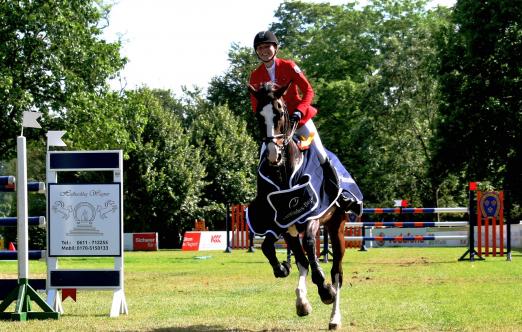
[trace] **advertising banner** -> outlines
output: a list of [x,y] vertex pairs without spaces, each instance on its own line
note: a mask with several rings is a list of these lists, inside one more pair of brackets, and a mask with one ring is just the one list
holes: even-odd
[[182,248],[183,251],[197,251],[199,248],[200,239],[201,235],[201,232],[197,231],[188,231],[187,233],[186,231],[183,239]]
[[158,233],[133,233],[133,250],[138,251],[157,251],[158,249]]
[[227,245],[226,236],[226,231],[189,231],[185,233],[182,246],[182,250],[186,251],[211,250],[225,250]]

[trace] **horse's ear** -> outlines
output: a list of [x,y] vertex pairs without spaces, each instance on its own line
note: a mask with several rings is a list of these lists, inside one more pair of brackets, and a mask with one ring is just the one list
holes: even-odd
[[274,96],[277,98],[279,98],[283,96],[287,91],[289,87],[292,83],[292,81],[291,80],[288,84],[278,88],[277,89],[274,93]]

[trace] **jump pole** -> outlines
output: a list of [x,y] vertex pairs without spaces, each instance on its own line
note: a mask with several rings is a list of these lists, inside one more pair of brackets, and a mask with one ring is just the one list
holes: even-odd
[[230,206],[227,205],[226,210],[226,217],[225,221],[226,231],[226,246],[225,253],[230,253],[232,252],[230,240],[230,233],[231,227],[230,222],[231,224]]
[[[22,135],[17,138],[17,177],[19,184],[17,190],[17,215],[18,221],[17,228],[18,250],[18,285],[11,291],[0,305],[0,318],[22,321],[33,318],[40,319],[58,319],[60,314],[52,309],[37,293],[29,284],[29,270],[28,263],[29,259],[28,248],[28,215],[27,176],[27,164],[26,139]],[[31,299],[44,311],[40,312],[31,311]],[[5,310],[16,300],[15,310],[11,313],[6,313]]]
[[[468,235],[469,237],[468,250],[458,259],[459,261],[468,260],[472,262],[476,259],[480,260],[484,260],[480,252],[481,231],[479,206],[478,202],[479,198],[477,196],[477,202],[475,202],[475,198],[477,190],[477,182],[469,182],[468,209],[468,214],[469,228]],[[478,253],[475,248],[474,226],[477,225],[477,236],[479,251]],[[469,254],[469,258],[465,257]]]

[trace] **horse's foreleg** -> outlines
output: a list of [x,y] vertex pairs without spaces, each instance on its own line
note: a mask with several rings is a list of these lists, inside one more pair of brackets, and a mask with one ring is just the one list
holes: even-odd
[[333,280],[334,286],[336,290],[335,298],[334,301],[331,314],[329,325],[329,330],[335,330],[340,328],[341,327],[341,323],[340,300],[340,295],[341,291],[340,276],[338,273]]
[[335,290],[331,285],[326,283],[325,275],[322,269],[319,264],[319,261],[316,255],[316,236],[319,229],[319,222],[316,220],[308,222],[305,233],[305,237],[303,243],[310,265],[312,272],[312,282],[318,286],[318,292],[323,303],[327,304],[331,304],[334,300],[335,294]]
[[278,239],[274,235],[269,234],[265,238],[262,244],[262,251],[265,256],[268,260],[273,269],[274,276],[277,278],[283,278],[288,276],[291,268],[289,263],[286,262],[280,263],[276,256],[275,245]]
[[299,274],[299,278],[297,287],[295,291],[296,293],[296,311],[298,316],[305,316],[311,313],[312,309],[311,305],[307,297],[306,276],[307,278],[309,262],[304,252],[301,244],[299,238],[297,231],[293,234],[286,233],[284,236],[289,247],[292,251],[296,260],[296,264],[298,268]]
[[340,296],[343,279],[343,273],[342,262],[345,251],[344,234],[344,227],[347,216],[343,214],[341,215],[337,215],[338,221],[329,229],[329,233],[332,245],[333,257],[331,275],[332,281],[336,290],[336,294],[329,324],[329,330],[341,328]]

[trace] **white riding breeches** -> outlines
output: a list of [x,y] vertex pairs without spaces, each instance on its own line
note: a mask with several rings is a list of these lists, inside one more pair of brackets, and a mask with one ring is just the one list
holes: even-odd
[[311,118],[304,125],[297,129],[295,134],[299,137],[303,135],[307,139],[313,131],[314,137],[311,143],[313,145],[316,147],[319,154],[319,158],[321,165],[325,162],[327,158],[327,154],[323,145],[316,127]]

